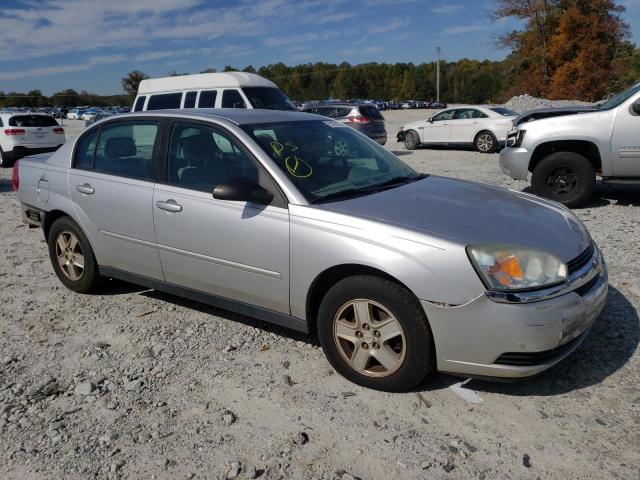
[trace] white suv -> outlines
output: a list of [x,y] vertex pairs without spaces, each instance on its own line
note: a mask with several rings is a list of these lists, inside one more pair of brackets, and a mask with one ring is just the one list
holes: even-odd
[[65,141],[65,131],[52,116],[45,114],[12,112],[14,113],[0,113],[0,167],[12,167],[16,160],[25,156],[37,153],[51,152],[57,150]]

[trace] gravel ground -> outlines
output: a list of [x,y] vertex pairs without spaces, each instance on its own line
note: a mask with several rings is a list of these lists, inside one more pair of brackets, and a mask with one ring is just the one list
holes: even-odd
[[[0,478],[298,478],[303,479],[534,478],[638,478],[640,467],[640,372],[638,359],[640,288],[640,191],[600,187],[591,206],[576,211],[603,250],[609,265],[611,286],[608,304],[584,344],[570,358],[537,378],[512,384],[471,381],[458,390],[452,378],[436,374],[413,393],[389,394],[359,388],[336,375],[325,360],[315,337],[306,337],[227,312],[111,280],[98,295],[77,295],[63,288],[52,272],[41,230],[31,230],[21,223],[19,207],[9,184],[10,170],[0,171],[0,290],[4,297],[0,305]],[[496,156],[447,149],[406,151],[394,139],[401,123],[428,115],[425,111],[385,112],[390,139],[388,146],[419,171],[472,180],[522,190],[529,185],[508,179],[499,173]]]

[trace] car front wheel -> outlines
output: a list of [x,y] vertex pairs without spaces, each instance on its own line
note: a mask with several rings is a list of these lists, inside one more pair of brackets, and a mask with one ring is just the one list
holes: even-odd
[[340,374],[357,384],[370,388],[393,392],[403,392],[415,387],[432,371],[435,365],[433,339],[425,313],[413,294],[392,281],[372,276],[353,276],[340,281],[327,292],[320,306],[318,318],[318,335],[327,359]]
[[408,131],[405,135],[404,143],[407,150],[414,150],[420,145],[420,141],[419,137],[417,133],[413,131]]
[[576,207],[587,201],[592,195],[595,184],[595,170],[590,161],[582,155],[572,152],[556,152],[542,159],[533,170],[531,183],[534,191],[537,195],[559,202],[568,207]]
[[48,244],[51,262],[60,281],[70,290],[81,293],[88,293],[96,289],[100,279],[98,266],[88,240],[78,225],[70,217],[59,217],[52,225],[48,235]]

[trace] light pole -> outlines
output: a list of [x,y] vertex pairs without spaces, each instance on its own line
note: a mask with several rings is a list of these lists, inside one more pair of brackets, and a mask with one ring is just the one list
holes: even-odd
[[440,47],[436,47],[437,60],[436,65],[436,79],[437,99],[437,103],[440,103],[440,61],[441,49]]

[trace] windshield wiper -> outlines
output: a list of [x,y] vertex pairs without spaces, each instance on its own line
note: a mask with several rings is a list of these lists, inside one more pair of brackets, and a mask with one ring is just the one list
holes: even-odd
[[427,174],[420,174],[413,176],[402,176],[394,177],[386,181],[376,185],[359,188],[351,188],[331,193],[315,199],[311,202],[315,204],[337,199],[354,197],[382,190],[386,188],[391,188],[398,185],[419,180],[427,177]]

